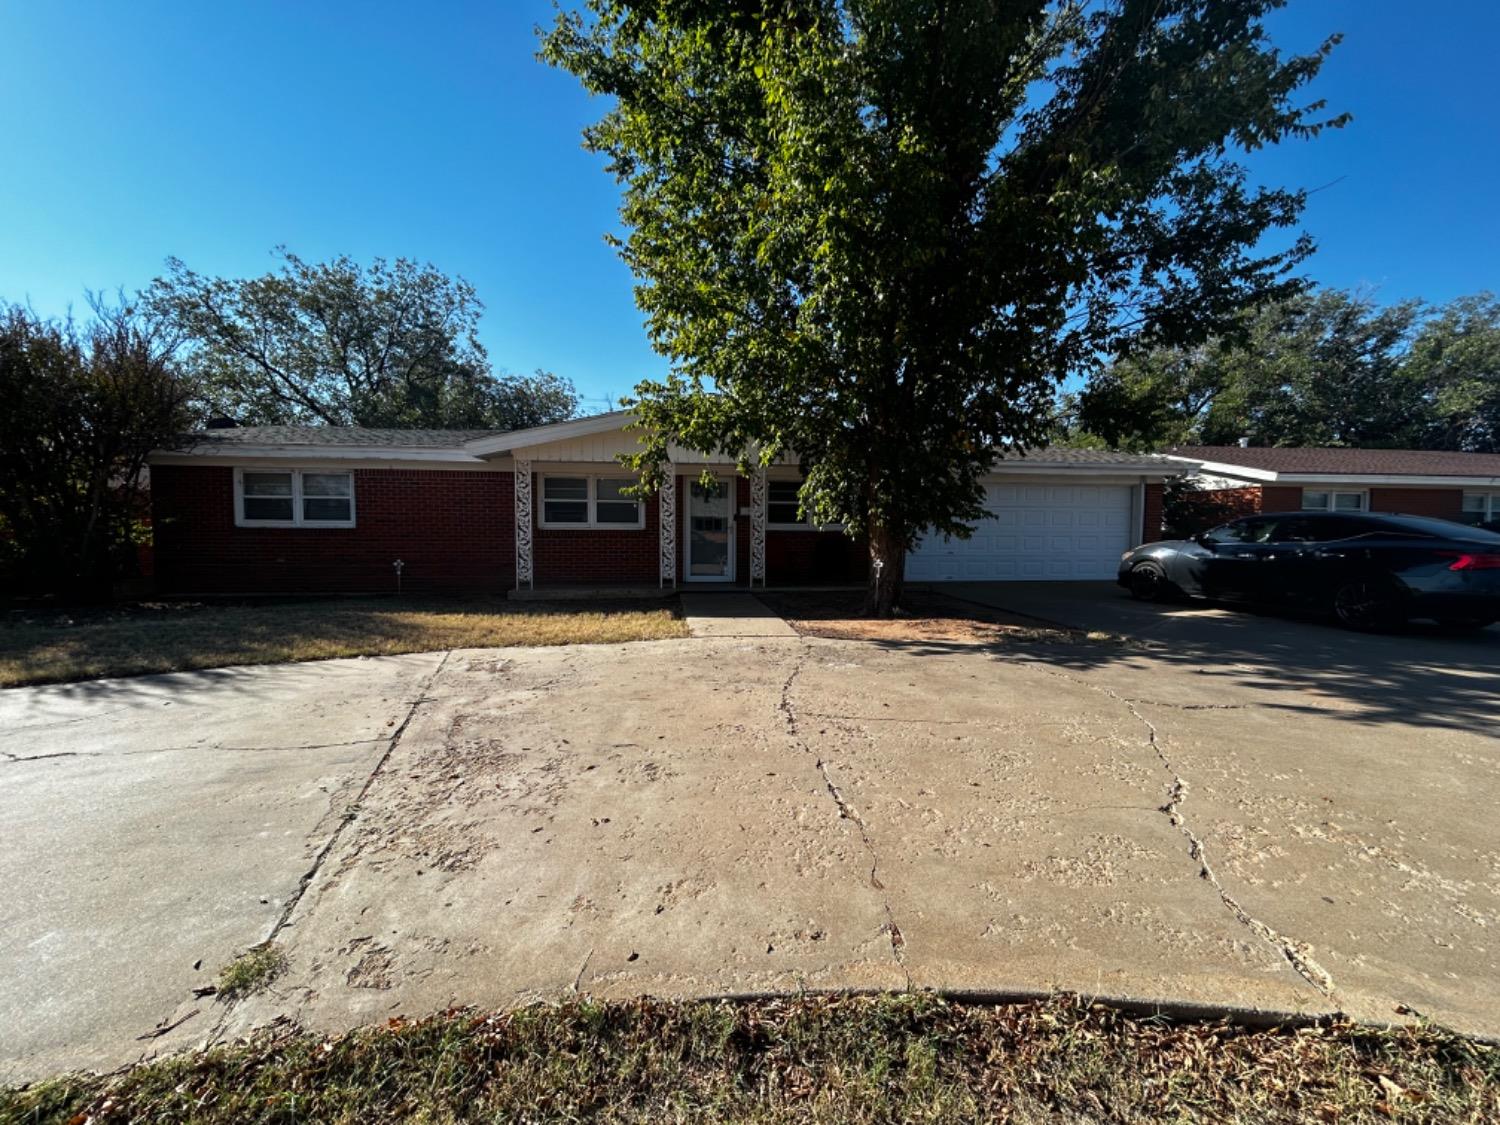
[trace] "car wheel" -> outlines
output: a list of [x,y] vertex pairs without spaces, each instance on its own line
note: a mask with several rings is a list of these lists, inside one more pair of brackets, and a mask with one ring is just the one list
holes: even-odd
[[1372,631],[1391,627],[1399,618],[1396,592],[1387,584],[1377,579],[1356,579],[1340,585],[1334,592],[1332,609],[1336,620],[1344,627],[1361,631]]
[[1155,562],[1145,561],[1135,565],[1129,573],[1129,591],[1134,598],[1145,601],[1162,601],[1171,596],[1172,588],[1162,567]]

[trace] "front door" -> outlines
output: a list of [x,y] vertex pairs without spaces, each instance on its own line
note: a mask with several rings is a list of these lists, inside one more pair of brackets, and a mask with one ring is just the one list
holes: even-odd
[[732,582],[734,575],[734,524],[731,501],[732,482],[718,482],[706,489],[701,481],[694,480],[689,487],[686,529],[686,580],[692,582]]

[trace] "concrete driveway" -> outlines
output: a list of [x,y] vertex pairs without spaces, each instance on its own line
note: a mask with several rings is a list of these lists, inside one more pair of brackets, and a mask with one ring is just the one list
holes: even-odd
[[[69,1065],[103,1066],[287,1016],[324,1030],[462,1004],[497,1006],[540,997],[716,994],[846,986],[1030,992],[1057,988],[1114,997],[1395,1019],[1407,1008],[1464,1030],[1500,1035],[1500,745],[1494,736],[1500,689],[1489,639],[1430,638],[1448,647],[1360,661],[1360,639],[1329,631],[1294,661],[1256,655],[1252,642],[1191,653],[1149,645],[1015,643],[1002,647],[723,636],[618,646],[472,651],[1,693],[1,819],[14,829],[0,865],[7,886],[0,971],[0,1075],[14,1079]],[[291,967],[268,993],[232,1007],[191,995],[237,949],[273,932]]]

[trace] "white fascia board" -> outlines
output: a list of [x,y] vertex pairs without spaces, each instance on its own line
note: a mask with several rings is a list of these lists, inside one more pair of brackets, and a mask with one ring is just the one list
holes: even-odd
[[462,448],[465,452],[477,457],[486,457],[516,449],[539,445],[565,439],[624,429],[633,420],[633,411],[622,410],[599,415],[515,431],[467,442]]
[[1283,472],[1253,468],[1227,463],[1209,461],[1196,463],[1203,473],[1256,483],[1273,483],[1291,485],[1347,485],[1363,487],[1400,486],[1419,486],[1460,488],[1493,487],[1500,484],[1500,475],[1480,476],[1460,476],[1429,474],[1374,474]]
[[1215,475],[1256,482],[1275,482],[1282,478],[1275,471],[1252,468],[1227,463],[1208,461],[1198,461],[1172,454],[1162,455],[1195,467],[1193,471],[1199,470]]
[[1109,464],[1052,463],[1028,459],[1024,461],[997,462],[985,476],[1015,476],[1038,475],[1074,478],[1101,477],[1128,478],[1137,481],[1141,478],[1164,479],[1185,474],[1191,471],[1188,465],[1177,466],[1127,463]]
[[1461,488],[1488,488],[1500,486],[1500,476],[1468,476],[1373,474],[1316,474],[1301,473],[1280,475],[1277,482],[1288,484],[1338,486],[1348,484],[1362,487],[1411,486]]

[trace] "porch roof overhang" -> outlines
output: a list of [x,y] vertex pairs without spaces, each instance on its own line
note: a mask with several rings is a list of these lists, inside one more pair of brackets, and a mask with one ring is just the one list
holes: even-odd
[[1361,488],[1376,487],[1412,487],[1491,488],[1500,486],[1500,475],[1393,474],[1288,472],[1221,462],[1196,460],[1168,454],[1169,459],[1195,466],[1190,472],[1242,481],[1248,484],[1317,485],[1336,487],[1344,485]]

